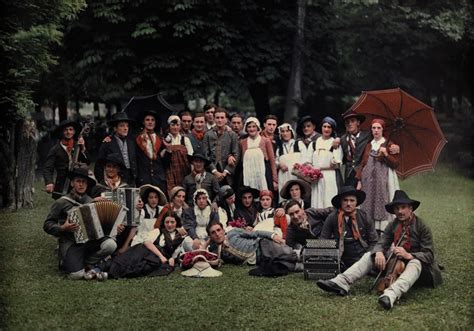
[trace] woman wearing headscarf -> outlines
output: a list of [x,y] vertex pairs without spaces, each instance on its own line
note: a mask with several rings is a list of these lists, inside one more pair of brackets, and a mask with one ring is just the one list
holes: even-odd
[[334,119],[330,117],[325,117],[321,124],[321,129],[322,135],[313,142],[313,146],[312,163],[313,167],[319,168],[323,175],[318,181],[312,184],[311,203],[311,207],[316,208],[326,208],[332,206],[331,199],[338,194],[338,176],[340,179],[339,168],[342,162],[342,150],[340,147],[336,148],[333,147],[333,142],[335,138],[337,125]]
[[360,208],[365,211],[369,217],[375,221],[375,227],[378,232],[383,231],[388,222],[392,220],[393,216],[386,211],[385,205],[389,203],[395,192],[399,187],[398,179],[395,170],[399,163],[399,154],[389,154],[388,149],[394,144],[384,137],[385,122],[381,119],[374,119],[371,123],[371,129],[373,137],[372,141],[366,145],[362,158],[361,164],[356,173],[356,177],[358,181],[357,188],[363,190],[366,194],[366,199]]
[[[284,123],[278,127],[279,131],[280,142],[277,147],[276,152],[276,163],[278,170],[278,188],[280,192],[287,181],[298,178],[292,174],[293,167],[295,163],[302,163],[302,152],[306,149],[302,140],[295,140],[295,134],[291,125],[287,123]],[[280,202],[284,201],[280,195]]]
[[271,140],[259,134],[261,130],[259,120],[254,117],[250,117],[245,121],[244,129],[248,135],[248,137],[240,141],[242,153],[243,167],[243,181],[245,186],[248,186],[258,190],[278,190],[278,182],[275,158]]
[[185,210],[183,216],[183,227],[188,233],[188,237],[186,237],[183,243],[183,247],[185,251],[189,251],[199,249],[206,247],[206,242],[208,238],[206,227],[211,221],[219,221],[219,214],[211,209],[211,202],[208,194],[205,189],[197,189],[193,196],[194,206]]

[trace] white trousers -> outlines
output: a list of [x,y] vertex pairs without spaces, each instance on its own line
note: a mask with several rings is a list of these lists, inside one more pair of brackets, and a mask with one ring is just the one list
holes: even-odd
[[[421,273],[422,268],[421,261],[414,259],[408,262],[404,271],[392,285],[384,291],[383,296],[388,296],[392,306],[403,294],[408,292],[408,291],[418,279]],[[366,252],[359,260],[343,273],[338,275],[334,278],[330,280],[335,283],[346,291],[349,291],[350,287],[358,280],[369,273],[373,266],[372,256],[370,252]]]

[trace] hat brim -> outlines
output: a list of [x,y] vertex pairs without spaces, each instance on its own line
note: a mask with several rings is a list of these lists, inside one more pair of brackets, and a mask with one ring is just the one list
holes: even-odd
[[301,190],[302,190],[302,194],[301,198],[304,200],[308,199],[311,193],[311,186],[306,182],[302,180],[298,179],[294,179],[287,181],[283,186],[280,192],[280,196],[284,199],[288,199],[287,200],[291,199],[291,197],[289,191],[291,187],[292,186],[296,184],[299,185]]
[[209,263],[204,261],[197,261],[193,266],[193,267],[189,269],[182,272],[181,271],[181,275],[188,277],[205,278],[210,278],[222,276],[222,272],[217,270],[213,269]]
[[80,133],[82,129],[82,125],[74,121],[71,121],[63,124],[61,124],[53,131],[55,136],[60,139],[61,139],[63,135],[62,130],[63,132],[64,128],[71,126],[74,127],[75,131],[75,132],[74,136],[77,137]]
[[296,133],[300,136],[303,136],[303,126],[305,122],[311,122],[315,127],[315,131],[318,126],[318,124],[314,118],[310,117],[303,117],[299,123],[298,124],[296,129]]
[[194,156],[188,155],[188,158],[190,162],[194,161],[195,160],[200,160],[204,162],[205,164],[205,166],[207,166],[211,163],[210,162],[207,158],[199,156]]
[[253,188],[247,187],[249,188],[243,188],[239,191],[238,195],[240,199],[245,193],[251,193],[255,200],[256,199],[259,197],[259,190]]
[[337,195],[332,198],[331,202],[334,207],[339,209],[341,206],[341,201],[343,197],[350,196],[356,196],[357,200],[357,206],[361,205],[365,200],[366,196],[365,192],[363,191],[354,189],[354,190],[341,193]]
[[352,114],[345,116],[343,116],[343,120],[345,121],[350,118],[354,118],[358,119],[360,123],[364,122],[366,118],[364,115],[360,114],[355,113],[357,114]]
[[141,199],[145,204],[147,201],[147,199],[150,192],[155,192],[158,194],[159,200],[158,205],[162,206],[166,204],[168,202],[166,196],[161,190],[159,187],[151,185],[152,184],[146,184],[141,186],[139,190]]
[[395,214],[394,208],[396,205],[405,204],[411,205],[414,211],[419,207],[420,203],[419,201],[410,199],[398,199],[400,200],[393,201],[385,205],[385,208],[387,212],[391,214]]
[[80,177],[80,178],[84,178],[87,180],[88,184],[88,188],[92,188],[93,187],[97,184],[96,180],[88,176],[74,172],[69,172],[67,176],[71,181],[75,178]]

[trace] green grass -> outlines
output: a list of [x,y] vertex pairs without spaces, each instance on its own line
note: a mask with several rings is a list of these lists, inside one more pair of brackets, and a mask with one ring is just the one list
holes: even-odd
[[294,274],[277,279],[255,278],[247,275],[248,267],[222,266],[223,277],[214,279],[187,279],[175,273],[168,277],[110,281],[104,283],[66,280],[57,272],[57,262],[53,254],[55,240],[43,232],[42,225],[51,202],[49,196],[39,190],[37,197],[37,209],[14,212],[0,212],[0,329],[132,329],[233,329],[347,329],[472,329],[473,277],[472,246],[473,220],[472,201],[474,190],[474,181],[465,178],[445,166],[436,172],[413,177],[401,183],[410,196],[423,202],[417,212],[432,228],[438,260],[447,268],[443,273],[444,284],[437,289],[413,288],[390,313],[377,306],[377,295],[366,293],[373,278],[368,278],[354,286],[349,297],[337,297],[324,293],[311,281],[304,281],[302,274]]

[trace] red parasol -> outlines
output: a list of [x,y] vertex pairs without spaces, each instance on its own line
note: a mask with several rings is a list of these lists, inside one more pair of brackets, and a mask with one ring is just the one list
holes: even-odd
[[389,139],[400,146],[400,163],[396,173],[403,179],[418,173],[434,169],[441,151],[447,141],[443,133],[440,128],[432,107],[429,106],[399,88],[374,91],[363,91],[357,102],[348,109],[367,117],[363,123],[361,128],[370,129],[371,120],[375,118],[380,118],[384,120],[386,124],[384,135]]

